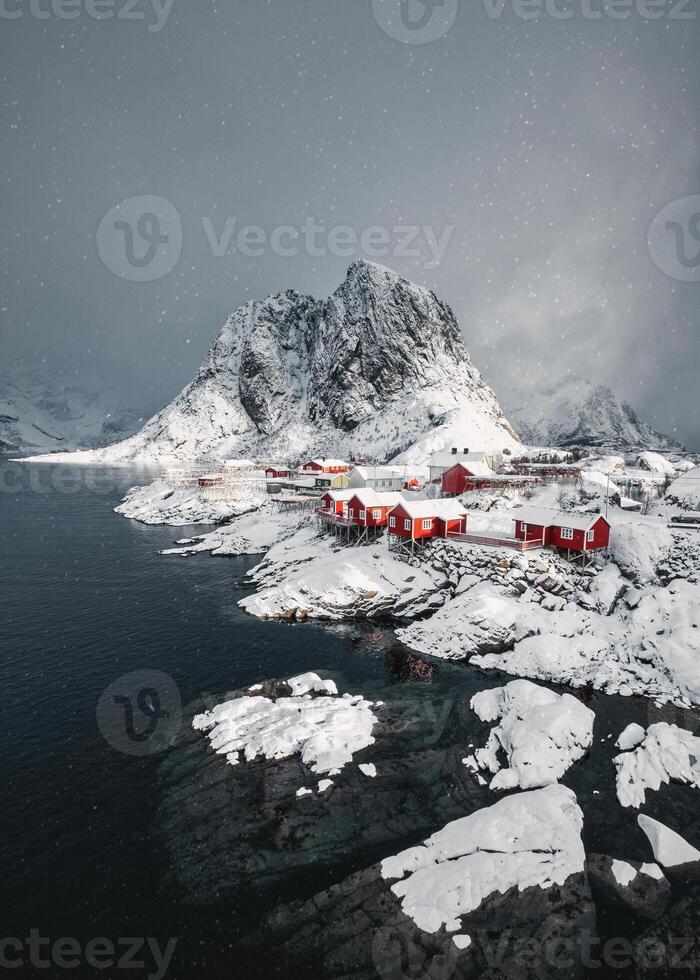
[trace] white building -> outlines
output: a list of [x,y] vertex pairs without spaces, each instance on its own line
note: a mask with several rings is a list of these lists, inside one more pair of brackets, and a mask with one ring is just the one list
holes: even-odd
[[348,475],[350,488],[369,488],[379,491],[399,491],[404,488],[404,483],[408,479],[406,467],[400,466],[370,465],[359,465],[352,468]]
[[440,480],[442,476],[447,470],[460,463],[473,475],[494,475],[491,468],[492,458],[485,452],[470,452],[466,449],[460,452],[456,447],[451,449],[433,453],[428,462],[430,475],[429,479],[431,483]]

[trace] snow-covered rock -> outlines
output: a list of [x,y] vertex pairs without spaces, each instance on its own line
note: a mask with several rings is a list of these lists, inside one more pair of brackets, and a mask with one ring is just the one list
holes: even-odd
[[412,567],[389,553],[384,542],[353,548],[342,548],[330,536],[321,536],[314,527],[303,527],[297,532],[274,546],[259,565],[249,574],[258,587],[258,591],[240,600],[239,605],[251,614],[262,618],[305,619],[339,619],[393,614],[408,616],[413,611],[427,608],[428,601],[445,582],[445,577],[432,570]]
[[664,867],[671,868],[687,863],[700,861],[700,852],[677,833],[665,825],[641,813],[637,819],[639,825],[649,839],[656,861]]
[[532,886],[547,888],[554,884],[563,884],[570,876],[583,871],[585,858],[581,837],[583,818],[573,791],[560,785],[551,785],[544,788],[507,797],[490,806],[448,824],[423,843],[382,861],[381,872],[384,879],[398,879],[390,890],[401,900],[403,912],[423,931],[435,934],[443,925],[449,933],[460,933],[460,917],[474,911],[490,894],[516,887],[521,891]]
[[671,484],[666,491],[665,500],[680,507],[684,510],[700,511],[700,465],[679,475]]
[[[465,762],[470,768],[486,770],[494,774],[490,789],[537,788],[558,781],[574,762],[583,756],[591,744],[593,735],[594,713],[570,694],[561,695],[526,680],[515,680],[504,686],[480,692],[472,697],[470,705],[482,721],[500,720],[500,724],[492,729],[486,746],[475,751]],[[509,767],[502,768],[500,753],[505,755]]]
[[[650,726],[647,730],[644,739],[633,748],[618,755],[614,760],[617,771],[616,786],[618,800],[623,807],[641,807],[645,802],[647,790],[657,791],[662,784],[668,784],[673,780],[700,788],[700,738],[675,725],[662,722]],[[629,726],[622,734],[618,742],[630,744]]]
[[175,486],[166,479],[160,478],[147,485],[134,487],[128,491],[123,501],[114,509],[117,514],[148,524],[165,524],[176,526],[219,523],[255,509],[265,502],[264,488],[253,483],[238,483],[225,495],[203,492],[196,486]]
[[653,473],[664,475],[675,476],[676,470],[673,464],[660,453],[651,451],[643,451],[636,456],[636,466],[641,469],[646,469]]
[[657,567],[668,557],[673,547],[673,539],[670,529],[658,521],[641,519],[628,521],[614,521],[611,530],[609,544],[609,552],[613,560],[624,574],[635,583],[654,582]]
[[164,550],[163,554],[184,556],[202,552],[206,552],[216,556],[226,556],[263,554],[276,544],[293,535],[308,518],[300,517],[298,513],[273,511],[264,503],[260,510],[253,513],[249,512],[196,538],[178,541],[176,547]]
[[551,385],[538,385],[505,393],[504,407],[516,430],[526,443],[544,446],[603,446],[627,449],[633,447],[669,449],[679,448],[679,444],[641,420],[629,404],[619,401],[610,389],[575,376],[568,376]]
[[359,260],[350,266],[345,280],[329,299],[321,301],[290,291],[243,305],[229,317],[192,382],[135,436],[105,450],[68,458],[72,462],[148,461],[166,458],[286,457],[313,454],[345,455],[351,453],[392,456],[411,447],[410,462],[424,462],[433,451],[455,445],[496,451],[520,447],[493,394],[471,362],[453,312],[430,291],[413,284],[388,269]]
[[[287,682],[296,694],[274,700],[263,696],[252,695],[223,702],[211,710],[195,716],[192,723],[195,730],[206,732],[213,749],[232,765],[240,764],[240,752],[249,763],[257,758],[284,759],[298,753],[303,761],[314,773],[327,773],[332,770],[339,770],[352,760],[353,754],[373,743],[372,729],[376,721],[371,704],[359,695],[334,696],[335,684],[331,681],[323,681],[315,674],[310,673],[292,678]],[[327,693],[313,696],[306,692],[319,690]]]

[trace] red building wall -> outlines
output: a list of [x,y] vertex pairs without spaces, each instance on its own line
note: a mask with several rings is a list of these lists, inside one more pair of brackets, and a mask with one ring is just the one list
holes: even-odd
[[468,469],[461,464],[457,464],[444,472],[442,478],[442,493],[449,496],[458,496],[471,490],[478,489],[488,485],[488,482],[475,477]]
[[[391,508],[387,506],[365,506],[357,496],[353,496],[348,503],[348,511],[353,510],[356,523],[369,527],[383,526],[387,523],[388,517],[388,513]],[[365,511],[365,519],[361,521],[359,516],[361,511]],[[376,511],[380,513],[380,517],[375,518],[374,513]]]

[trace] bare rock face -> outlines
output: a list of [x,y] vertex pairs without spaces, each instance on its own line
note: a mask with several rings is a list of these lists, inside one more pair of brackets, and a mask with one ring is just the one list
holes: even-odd
[[497,451],[517,448],[521,444],[501,412],[495,397],[471,362],[453,312],[433,294],[381,266],[359,261],[351,264],[345,280],[330,298],[321,301],[290,291],[241,306],[229,317],[192,382],[134,437],[93,455],[95,461],[150,460],[169,457],[289,456],[360,453],[374,458],[391,457],[421,442],[411,462],[422,462],[430,453],[453,445]]

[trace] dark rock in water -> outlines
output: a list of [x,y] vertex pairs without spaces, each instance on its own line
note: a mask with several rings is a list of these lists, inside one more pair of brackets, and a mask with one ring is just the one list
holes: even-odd
[[[453,710],[441,718],[434,713],[428,692],[422,689],[413,694],[403,689],[400,696],[372,709],[378,721],[373,730],[375,743],[357,754],[333,779],[333,792],[316,793],[317,783],[327,775],[312,772],[297,755],[281,760],[259,760],[234,766],[213,751],[208,739],[191,728],[191,717],[227,699],[249,696],[242,690],[191,706],[179,740],[160,766],[160,775],[165,785],[158,819],[170,853],[174,878],[194,904],[238,894],[241,888],[253,886],[259,894],[298,872],[308,874],[349,861],[363,866],[396,850],[397,842],[414,842],[446,823],[493,802],[487,789],[478,785],[461,761],[467,733],[461,713]],[[252,693],[272,698],[291,694],[285,682],[265,681]],[[363,761],[375,763],[379,777],[370,779],[357,768]],[[295,792],[305,786],[315,793],[297,798]]]
[[254,948],[274,947],[275,963],[282,966],[281,975],[318,976],[333,980],[350,977],[357,980],[404,980],[408,977],[435,980],[478,978],[525,980],[584,976],[576,966],[580,938],[592,930],[595,917],[584,875],[572,875],[565,884],[544,889],[537,886],[518,892],[517,888],[488,897],[477,911],[462,918],[462,931],[470,935],[472,942],[466,949],[459,949],[444,928],[433,934],[423,932],[402,912],[399,900],[392,894],[389,883],[381,878],[379,865],[374,865],[303,901],[281,904],[261,923],[260,931],[246,941]]
[[612,870],[613,858],[608,855],[592,853],[587,856],[587,867],[589,879],[594,896],[623,903],[633,911],[648,918],[655,918],[664,911],[670,899],[671,887],[666,876],[658,879],[641,872],[641,863],[632,861],[626,862],[637,871],[636,877],[627,885],[623,885],[618,882]]
[[694,882],[683,888],[683,897],[660,916],[657,922],[633,941],[634,980],[658,980],[676,978],[695,978],[700,976],[700,900],[700,883]]

